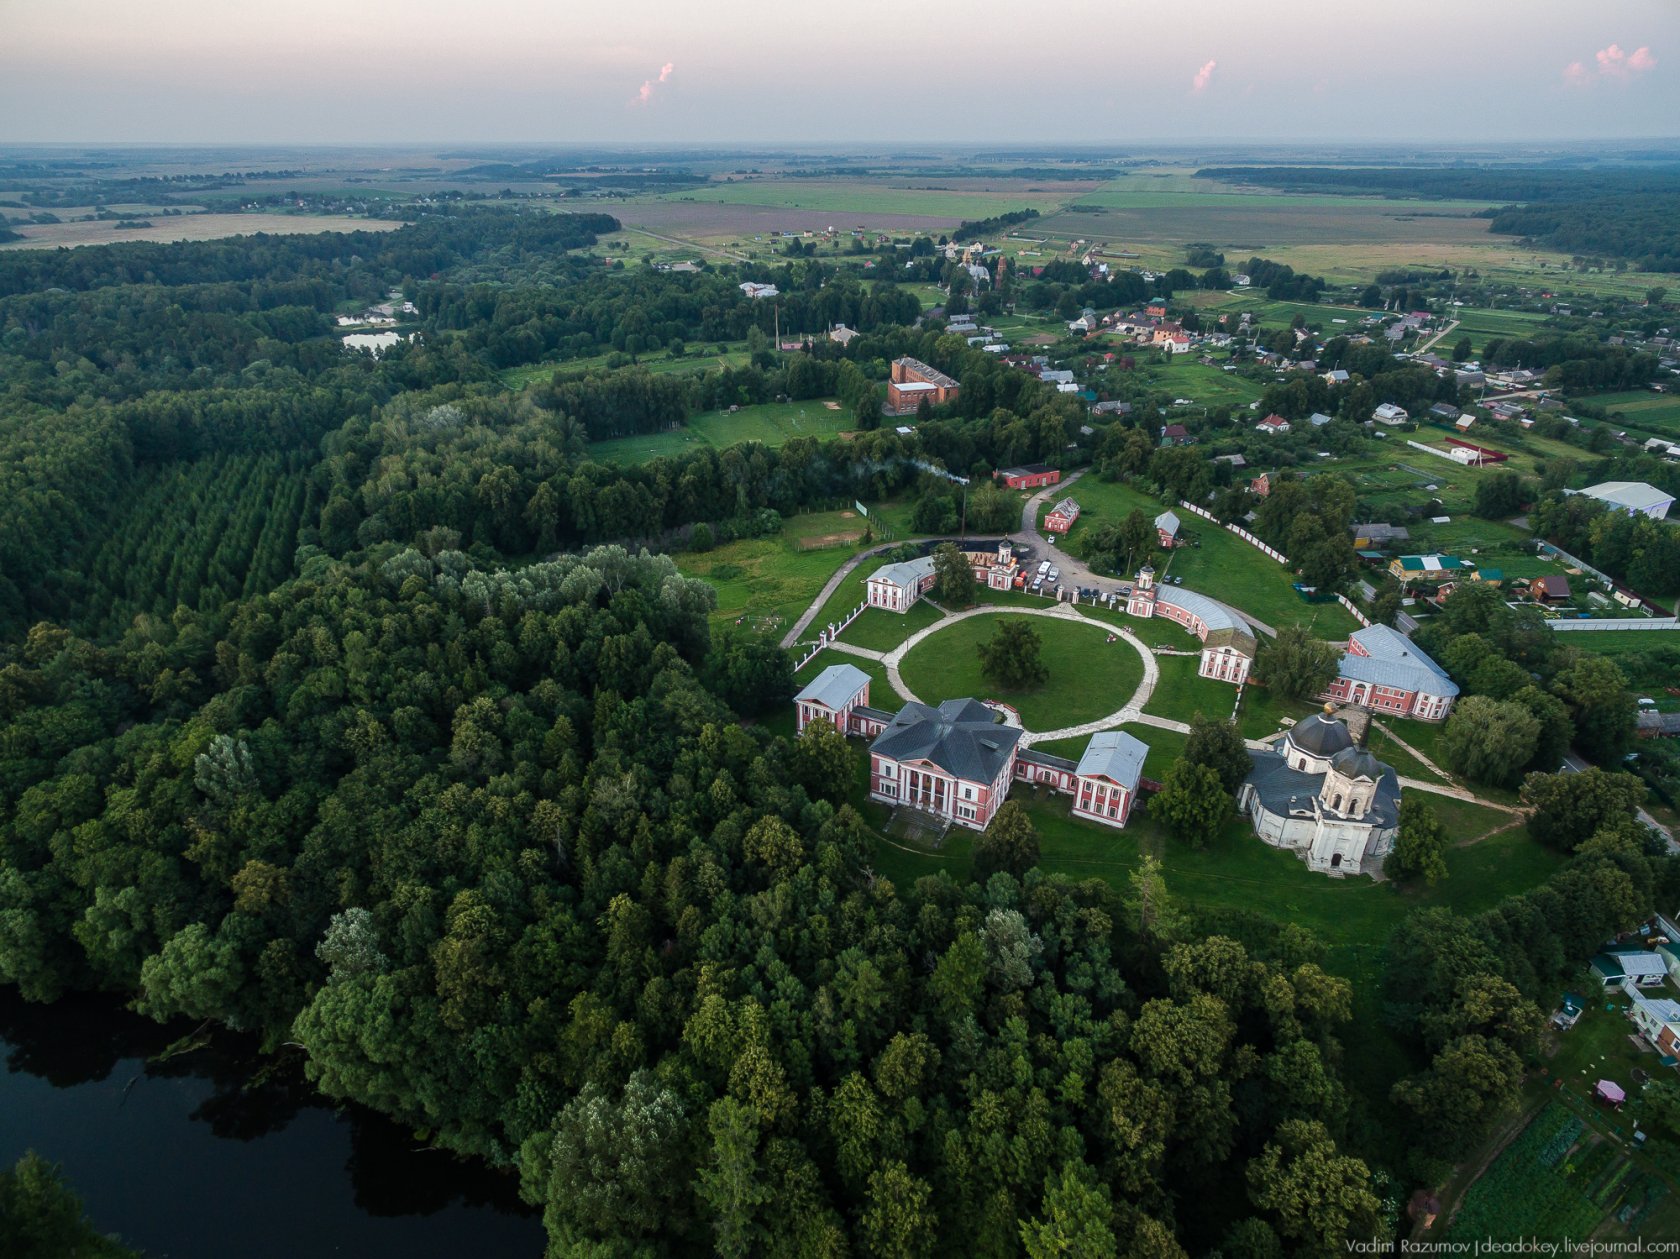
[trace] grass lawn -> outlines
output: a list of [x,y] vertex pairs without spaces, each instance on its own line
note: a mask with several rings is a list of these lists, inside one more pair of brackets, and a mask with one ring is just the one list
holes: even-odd
[[[1194,538],[1200,545],[1182,546],[1155,561],[1160,575],[1182,578],[1184,586],[1220,599],[1276,628],[1291,624],[1307,625],[1325,639],[1343,639],[1359,625],[1338,603],[1308,604],[1292,589],[1292,572],[1221,527],[1178,509],[1186,537]],[[1152,518],[1165,509],[1162,504],[1129,486],[1086,478],[1073,491],[1083,510],[1069,537],[1077,539],[1083,531],[1123,518],[1135,509]]]
[[[748,357],[744,342],[726,344],[725,353],[721,355],[711,352],[710,348],[690,347],[690,352],[681,358],[672,358],[665,354],[643,356],[636,365],[654,375],[692,373],[714,370],[725,366],[740,367],[747,365]],[[610,354],[602,354],[594,357],[536,363],[502,370],[500,377],[509,388],[519,390],[535,382],[547,382],[557,371],[569,374],[593,370],[606,371]]]
[[820,399],[801,402],[760,404],[740,407],[736,413],[718,411],[695,417],[680,429],[590,442],[588,454],[593,460],[603,463],[634,464],[677,455],[706,445],[721,449],[746,441],[757,441],[776,448],[797,437],[831,438],[851,429],[854,418],[845,410],[829,410]]
[[1655,699],[1662,708],[1671,697],[1666,694],[1666,687],[1680,685],[1680,669],[1675,662],[1680,659],[1680,632],[1659,630],[1617,630],[1602,632],[1578,632],[1560,636],[1568,646],[1614,659],[1633,687]]
[[1675,440],[1680,438],[1680,395],[1672,392],[1660,394],[1646,389],[1582,396],[1582,400],[1603,408],[1611,418],[1622,424]]
[[902,645],[910,635],[943,619],[938,609],[924,599],[916,603],[903,615],[879,608],[868,608],[842,632],[841,639],[846,643],[878,651],[889,651]]
[[1286,701],[1277,697],[1265,688],[1251,682],[1244,687],[1242,700],[1238,715],[1238,729],[1247,739],[1265,739],[1283,729],[1287,721],[1297,720],[1321,709],[1323,705],[1305,701]]
[[1001,616],[983,615],[957,622],[924,640],[909,652],[899,668],[906,683],[924,702],[935,704],[948,699],[969,696],[999,700],[1017,708],[1028,730],[1049,730],[1094,720],[1122,708],[1143,678],[1143,664],[1135,649],[1123,641],[1106,644],[1101,626],[1047,618],[1032,618],[1026,621],[1042,640],[1042,659],[1049,671],[1049,680],[1037,690],[1013,692],[1000,689],[982,677],[977,647],[995,634]]
[[742,620],[743,626],[779,639],[799,616],[832,573],[851,555],[849,550],[802,551],[781,537],[735,541],[703,553],[684,553],[673,557],[683,575],[705,579],[717,592],[718,605],[711,618],[715,625]]
[[1209,718],[1227,719],[1232,715],[1237,699],[1238,689],[1234,684],[1200,676],[1197,671],[1200,663],[1199,656],[1155,656],[1162,677],[1143,710],[1153,715],[1189,723],[1198,713]]

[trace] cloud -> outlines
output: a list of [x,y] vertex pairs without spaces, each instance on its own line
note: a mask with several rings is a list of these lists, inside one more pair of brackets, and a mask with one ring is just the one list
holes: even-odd
[[1641,46],[1629,54],[1619,44],[1613,43],[1594,54],[1593,67],[1579,60],[1570,62],[1563,68],[1562,77],[1566,86],[1583,87],[1602,79],[1625,81],[1646,73],[1656,66],[1657,60],[1647,46]]
[[1216,60],[1210,59],[1197,70],[1192,80],[1191,92],[1200,93],[1209,85],[1217,64]]
[[644,81],[630,102],[630,107],[645,106],[651,102],[655,86],[667,82],[674,71],[674,62],[667,62],[661,68],[656,79],[649,79]]

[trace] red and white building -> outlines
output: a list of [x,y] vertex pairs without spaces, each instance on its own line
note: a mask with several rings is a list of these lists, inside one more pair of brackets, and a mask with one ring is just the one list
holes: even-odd
[[960,383],[945,373],[917,359],[906,357],[892,362],[890,379],[887,388],[887,407],[896,415],[914,414],[924,400],[935,406],[955,401],[960,391]]
[[1256,425],[1257,431],[1270,435],[1281,435],[1289,432],[1291,427],[1289,421],[1280,415],[1274,413],[1266,417]]
[[853,717],[858,710],[868,707],[870,676],[852,664],[836,664],[826,668],[796,695],[796,732],[802,734],[811,721],[826,720],[843,734],[852,733]]
[[1446,720],[1460,689],[1442,668],[1400,632],[1379,623],[1351,634],[1338,667],[1338,675],[1321,697],[1339,703],[1359,705],[1379,713],[1430,721]]
[[1154,521],[1160,547],[1169,550],[1177,546],[1182,523],[1175,513],[1169,510],[1158,515]]
[[1060,482],[1061,471],[1043,464],[1036,464],[1001,469],[996,475],[1002,478],[1009,488],[1017,490],[1028,490],[1051,486]]
[[1140,571],[1126,605],[1129,615],[1147,618],[1159,615],[1182,625],[1202,642],[1198,675],[1241,685],[1245,682],[1253,666],[1257,645],[1253,631],[1245,622],[1216,601],[1182,587],[1156,587],[1154,568],[1146,565]]
[[887,565],[875,572],[866,580],[867,605],[898,613],[905,613],[934,583],[936,576],[932,556],[925,556],[916,559]]
[[1148,747],[1123,731],[1103,731],[1093,735],[1075,771],[1076,785],[1071,812],[1074,816],[1085,818],[1118,828],[1125,826],[1135,800]]
[[1044,527],[1047,532],[1066,534],[1077,520],[1081,511],[1079,504],[1070,496],[1060,501],[1045,518]]

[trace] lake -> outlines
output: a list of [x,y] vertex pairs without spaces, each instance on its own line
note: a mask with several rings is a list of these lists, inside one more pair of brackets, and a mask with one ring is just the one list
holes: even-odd
[[371,1259],[482,1256],[539,1257],[545,1246],[539,1218],[517,1199],[515,1178],[420,1146],[410,1132],[361,1107],[336,1105],[307,1086],[297,1054],[262,1058],[247,1039],[217,1031],[206,1046],[158,1060],[165,1048],[195,1030],[191,1023],[162,1027],[100,997],[71,996],[49,1006],[27,1004],[10,988],[0,988],[0,1049],[6,1064],[0,1079],[0,1159],[9,1167],[30,1147],[59,1165],[96,1225],[156,1259],[278,1259],[339,1254]]
[[394,332],[348,334],[340,338],[346,348],[371,350],[376,358],[385,349],[407,340],[407,335]]

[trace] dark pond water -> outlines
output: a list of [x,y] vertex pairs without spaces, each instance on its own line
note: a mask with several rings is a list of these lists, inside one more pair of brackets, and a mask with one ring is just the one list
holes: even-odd
[[543,1251],[540,1221],[518,1201],[513,1178],[417,1146],[411,1134],[361,1107],[338,1107],[309,1088],[296,1062],[260,1058],[239,1037],[216,1035],[209,1046],[156,1062],[154,1057],[193,1026],[161,1027],[101,998],[71,997],[50,1006],[28,1005],[11,988],[0,988],[0,1159],[8,1166],[30,1147],[61,1166],[97,1226],[158,1259],[259,1259],[339,1254],[371,1259],[477,1256],[537,1259]]

